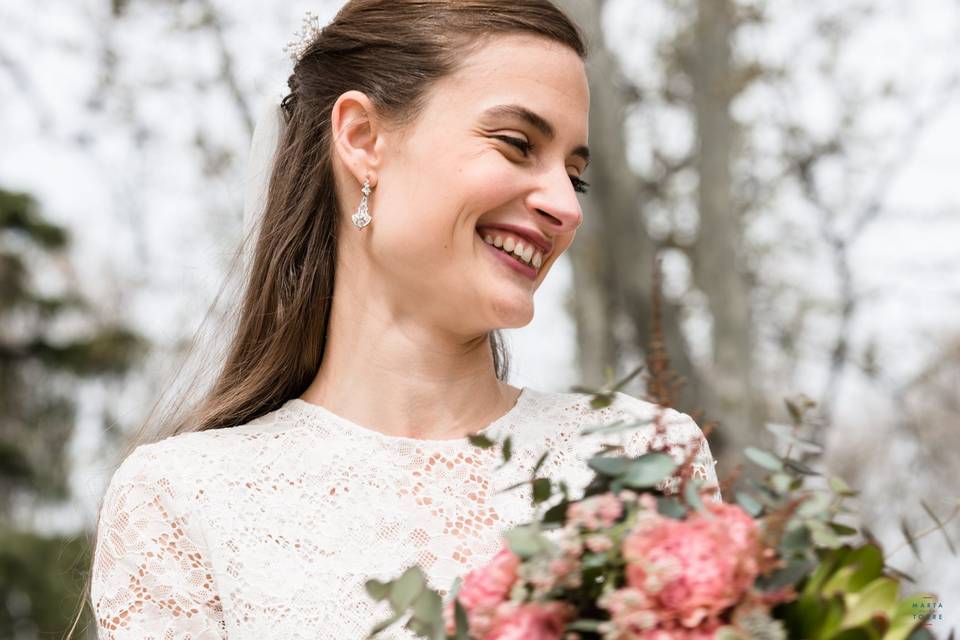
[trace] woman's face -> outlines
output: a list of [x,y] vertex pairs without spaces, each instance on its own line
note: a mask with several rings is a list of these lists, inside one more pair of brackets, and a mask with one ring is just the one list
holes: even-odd
[[568,248],[583,217],[575,184],[586,168],[589,91],[584,65],[575,52],[562,45],[536,36],[512,35],[496,38],[467,59],[460,70],[433,86],[421,116],[404,130],[385,131],[377,145],[383,153],[376,167],[377,184],[370,198],[371,224],[360,232],[348,221],[341,230],[370,262],[371,278],[383,285],[394,309],[413,313],[460,335],[474,335],[498,328],[520,327],[533,318],[533,295],[559,256]]

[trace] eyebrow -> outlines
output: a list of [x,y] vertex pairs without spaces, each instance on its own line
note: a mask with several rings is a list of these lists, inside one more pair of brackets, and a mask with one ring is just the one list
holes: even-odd
[[[485,110],[483,116],[495,118],[509,118],[522,120],[537,129],[547,140],[553,140],[556,135],[556,131],[552,124],[540,115],[520,105],[511,104],[509,105],[498,105]],[[590,152],[587,146],[581,144],[570,153],[582,158],[589,165]]]

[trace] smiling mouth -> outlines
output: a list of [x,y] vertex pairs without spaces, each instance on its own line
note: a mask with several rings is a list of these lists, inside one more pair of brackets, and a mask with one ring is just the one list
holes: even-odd
[[510,233],[493,229],[481,230],[477,228],[477,233],[487,245],[525,266],[531,267],[538,272],[544,261],[544,252],[529,241]]
[[532,281],[537,279],[540,269],[529,264],[520,256],[513,252],[506,251],[503,246],[499,247],[495,246],[496,238],[491,236],[491,241],[488,242],[486,237],[477,232],[478,236],[489,251],[492,257],[515,273],[519,274]]

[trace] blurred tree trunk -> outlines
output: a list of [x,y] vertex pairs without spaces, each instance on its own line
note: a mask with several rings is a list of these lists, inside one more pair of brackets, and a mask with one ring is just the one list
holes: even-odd
[[[602,383],[605,367],[609,366],[620,372],[639,361],[650,341],[651,304],[657,246],[647,233],[643,215],[645,197],[641,182],[628,165],[624,126],[626,109],[629,104],[627,86],[613,57],[605,47],[601,24],[602,2],[585,2],[581,0],[560,0],[560,4],[584,31],[591,48],[588,66],[591,100],[590,121],[591,171],[591,194],[583,200],[584,221],[571,248],[574,273],[574,289],[570,303],[577,328],[579,369],[582,381],[587,384]],[[701,384],[688,354],[688,348],[681,332],[678,305],[665,303],[663,309],[664,336],[674,370],[687,380],[676,406],[687,411],[704,408]]]
[[745,18],[735,0],[692,0],[676,10],[684,25],[665,49],[667,72],[681,74],[689,80],[690,94],[672,96],[677,106],[690,110],[697,138],[688,160],[678,162],[673,172],[690,166],[698,176],[697,199],[699,226],[695,242],[683,245],[668,237],[663,245],[649,233],[643,213],[658,191],[651,179],[636,175],[628,165],[624,131],[625,111],[634,97],[611,52],[604,47],[601,19],[604,3],[567,0],[559,2],[584,30],[592,49],[588,65],[591,93],[590,144],[593,149],[591,195],[583,201],[585,219],[571,250],[575,288],[570,308],[577,322],[581,375],[585,382],[601,380],[605,364],[623,369],[624,361],[641,354],[649,342],[654,259],[660,249],[669,246],[683,251],[689,260],[694,287],[705,294],[712,323],[712,354],[703,371],[696,371],[681,329],[681,305],[667,300],[661,317],[672,368],[688,382],[674,404],[683,411],[702,410],[722,427],[712,441],[716,454],[735,462],[744,446],[755,440],[764,419],[763,391],[754,387],[751,285],[744,264],[744,223],[741,205],[735,201],[734,163],[740,154],[738,127],[731,114],[732,99],[751,82],[756,69],[733,60],[731,39]]
[[732,58],[731,41],[737,26],[735,0],[698,0],[691,45],[681,61],[691,81],[694,117],[698,146],[694,164],[699,178],[698,191],[699,228],[696,241],[689,250],[694,283],[706,296],[713,322],[712,369],[709,373],[712,401],[711,413],[726,427],[719,431],[724,449],[736,456],[755,439],[762,417],[754,388],[751,289],[744,267],[744,221],[733,197],[734,187],[732,168],[738,156],[738,127],[731,114],[731,101],[741,89],[742,71]]

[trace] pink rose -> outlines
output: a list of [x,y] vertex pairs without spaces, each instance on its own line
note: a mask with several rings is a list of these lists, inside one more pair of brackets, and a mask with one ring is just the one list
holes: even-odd
[[[495,609],[507,599],[511,589],[516,580],[520,559],[506,547],[493,557],[490,562],[469,572],[465,577],[456,598],[466,611],[471,633],[478,637],[483,637],[492,621]],[[450,601],[444,609],[445,626],[449,634],[455,633],[455,608],[454,601]]]

